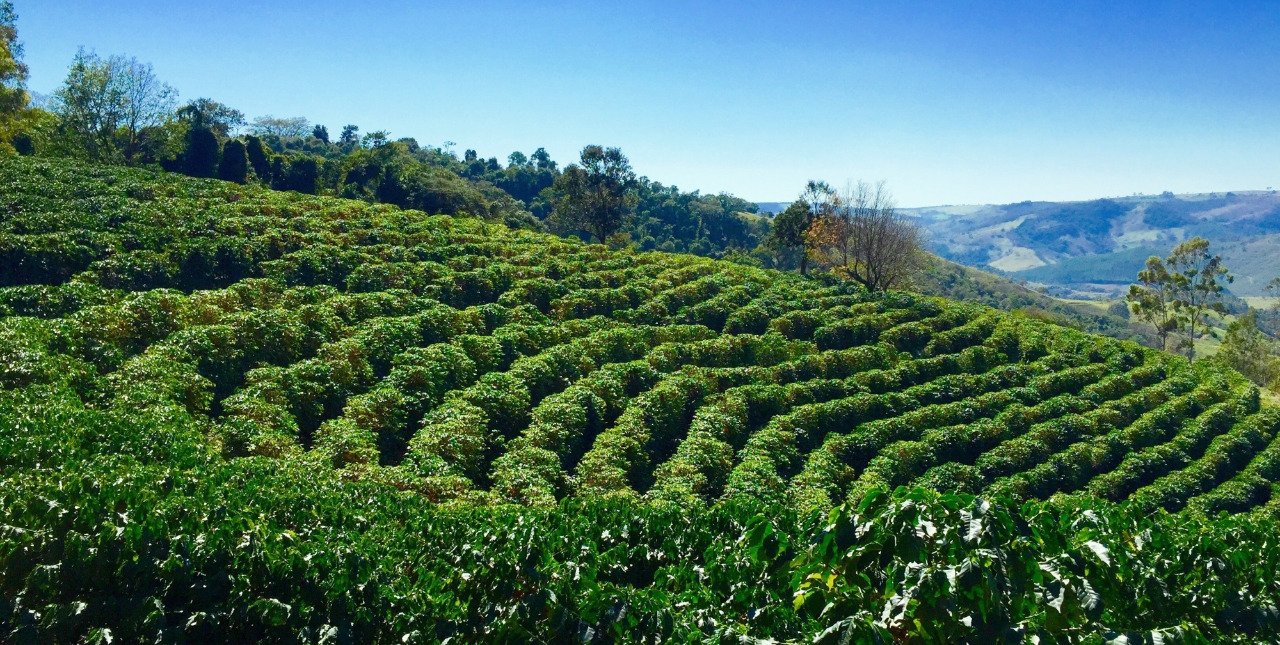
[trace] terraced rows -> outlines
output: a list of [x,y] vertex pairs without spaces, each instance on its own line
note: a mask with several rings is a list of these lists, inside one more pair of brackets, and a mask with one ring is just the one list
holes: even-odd
[[1258,392],[1242,378],[1131,345],[981,308],[901,293],[871,294],[854,287],[687,256],[622,252],[461,218],[436,217],[355,202],[274,193],[213,182],[162,183],[146,173],[88,167],[73,180],[44,162],[6,161],[0,167],[8,191],[0,202],[0,384],[7,388],[70,385],[89,405],[193,416],[228,460],[248,455],[307,460],[353,478],[381,481],[440,501],[545,505],[570,496],[623,496],[690,505],[750,496],[806,509],[826,509],[876,488],[916,485],[1027,498],[1071,495],[1133,500],[1135,508],[1237,512],[1280,505],[1280,413],[1259,407]]

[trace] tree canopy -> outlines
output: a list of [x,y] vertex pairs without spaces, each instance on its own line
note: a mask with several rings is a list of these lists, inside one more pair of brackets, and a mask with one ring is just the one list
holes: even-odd
[[628,160],[619,148],[607,148],[597,145],[588,145],[581,151],[579,164],[570,164],[553,185],[554,218],[559,226],[586,231],[597,240],[603,242],[619,230],[636,205],[636,177]]

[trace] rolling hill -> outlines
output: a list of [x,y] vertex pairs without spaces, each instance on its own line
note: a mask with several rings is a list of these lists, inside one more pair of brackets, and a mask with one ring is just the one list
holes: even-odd
[[1165,255],[1177,241],[1198,235],[1209,239],[1238,277],[1231,290],[1239,296],[1260,296],[1266,284],[1280,272],[1268,258],[1280,243],[1280,194],[1274,191],[1243,191],[1211,194],[1124,197],[1081,202],[1024,202],[1016,204],[903,209],[904,213],[916,217],[927,230],[937,252],[944,257],[971,266],[994,269],[1014,278],[1047,285],[1062,295],[1111,296],[1126,288],[1149,254]]
[[618,251],[475,219],[71,161],[0,159],[0,481],[0,631],[12,641],[317,641],[322,642],[824,640],[1168,638],[1250,641],[1280,629],[1280,548],[1274,539],[1280,507],[1280,410],[1260,405],[1258,389],[1236,373],[1023,315],[912,293],[871,293],[852,285],[685,255]]

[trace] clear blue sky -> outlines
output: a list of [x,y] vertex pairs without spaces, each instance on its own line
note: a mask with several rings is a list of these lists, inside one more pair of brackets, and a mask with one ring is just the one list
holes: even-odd
[[639,173],[686,190],[726,191],[757,201],[792,200],[806,180],[886,179],[902,206],[1086,198],[1142,192],[1199,192],[1280,187],[1280,2],[1133,3],[1129,2],[903,3],[603,2],[223,2],[15,0],[34,91],[49,92],[60,83],[77,46],[144,59],[186,99],[207,95],[253,115],[305,116],[335,132],[346,122],[436,144],[451,140],[488,158],[545,146],[562,165],[587,143],[621,146]]

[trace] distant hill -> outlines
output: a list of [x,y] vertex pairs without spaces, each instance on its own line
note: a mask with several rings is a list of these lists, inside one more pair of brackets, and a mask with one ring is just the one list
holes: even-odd
[[942,256],[962,264],[999,271],[1015,278],[1046,285],[1059,295],[1092,297],[1116,295],[1127,286],[1149,254],[1165,254],[1178,241],[1197,235],[1210,239],[1237,277],[1232,289],[1238,296],[1262,296],[1264,285],[1280,272],[1274,256],[1280,249],[1280,195],[1275,191],[1242,191],[1210,194],[1139,196],[1076,202],[1025,202],[1001,205],[952,206],[902,209],[905,214],[918,218],[929,234],[934,250]]
[[956,263],[936,256],[921,273],[915,277],[911,288],[921,293],[962,301],[978,303],[999,309],[1048,320],[1079,329],[1154,346],[1156,342],[1149,327],[1130,322],[1127,310],[1123,304],[1112,306],[1105,302],[1087,303],[1065,301],[1035,290],[1006,277]]

